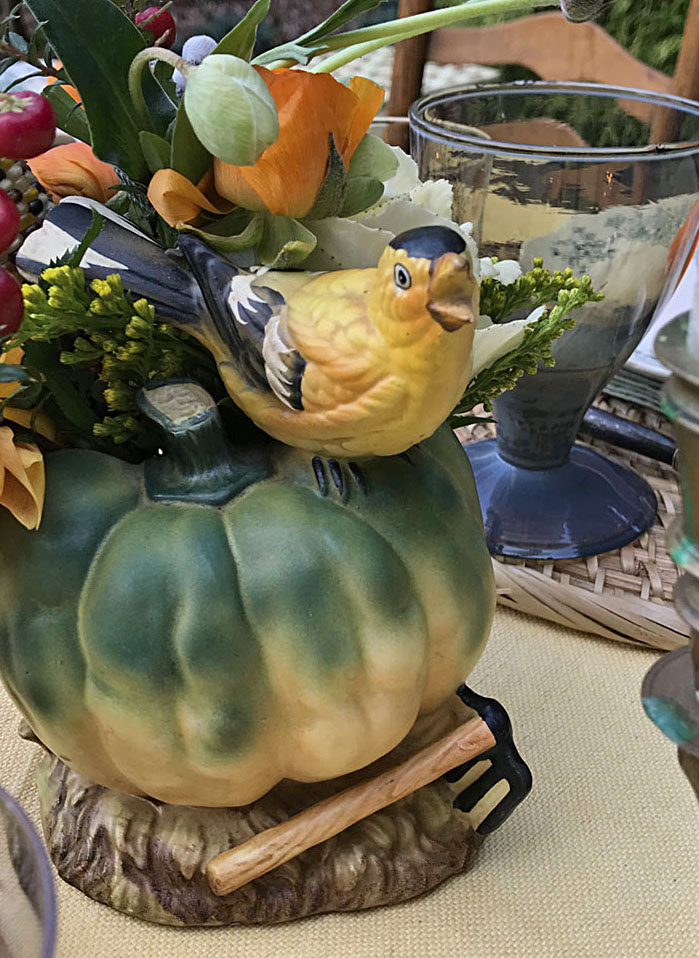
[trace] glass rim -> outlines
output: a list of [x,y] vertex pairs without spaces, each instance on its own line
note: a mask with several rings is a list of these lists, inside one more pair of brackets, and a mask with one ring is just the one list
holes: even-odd
[[423,113],[429,107],[461,97],[468,99],[490,94],[503,93],[507,95],[550,92],[565,95],[586,95],[649,102],[657,106],[671,108],[679,113],[699,117],[699,102],[671,94],[618,85],[573,81],[518,80],[514,81],[454,85],[425,95],[414,101],[409,110],[410,133],[420,132],[451,146],[473,147],[476,152],[543,159],[621,161],[631,158],[650,160],[693,155],[699,152],[699,139],[634,146],[596,147],[534,145],[481,137],[468,133],[469,129],[477,129],[464,124],[463,131],[448,130],[436,123],[425,118]]
[[41,925],[42,935],[42,958],[50,958],[54,954],[57,926],[57,902],[51,866],[47,850],[41,840],[35,827],[22,807],[7,791],[0,787],[0,804],[19,826],[29,842],[37,862],[41,883],[41,893],[43,912]]

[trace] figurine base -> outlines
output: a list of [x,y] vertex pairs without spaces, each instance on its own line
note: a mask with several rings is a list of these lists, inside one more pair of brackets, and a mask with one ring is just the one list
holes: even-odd
[[210,890],[204,872],[207,863],[219,853],[288,818],[351,782],[361,773],[331,782],[308,784],[284,783],[252,805],[239,808],[206,808],[169,805],[150,799],[116,792],[93,783],[50,754],[43,755],[36,775],[47,847],[61,878],[93,899],[135,917],[162,924],[192,926],[279,923],[327,912],[355,910],[401,902],[421,894],[468,868],[483,838],[472,829],[468,817],[453,807],[454,787],[438,780],[229,895],[217,898]]

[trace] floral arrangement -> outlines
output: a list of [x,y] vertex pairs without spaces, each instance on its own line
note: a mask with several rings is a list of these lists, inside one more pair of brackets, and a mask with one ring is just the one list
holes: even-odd
[[[452,422],[464,422],[475,405],[486,404],[542,362],[552,364],[551,342],[573,323],[570,312],[597,296],[588,278],[577,279],[568,271],[551,274],[540,261],[524,276],[516,263],[480,259],[468,225],[451,222],[451,185],[445,181],[421,183],[413,160],[369,131],[383,104],[383,90],[359,75],[344,85],[331,72],[374,49],[443,25],[499,11],[522,11],[559,5],[558,0],[474,0],[413,17],[346,31],[349,21],[379,5],[382,0],[346,0],[324,23],[290,43],[256,54],[256,35],[271,0],[259,0],[220,42],[198,37],[195,56],[175,54],[176,12],[134,0],[24,0],[2,24],[0,74],[18,66],[46,84],[41,94],[20,90],[0,93],[0,155],[25,161],[56,204],[70,196],[87,196],[95,205],[94,225],[78,248],[21,290],[7,271],[0,271],[0,321],[4,354],[0,368],[0,502],[30,529],[39,525],[44,494],[43,453],[65,446],[91,447],[136,462],[155,452],[158,443],[135,403],[140,389],[152,380],[182,375],[202,383],[223,408],[231,405],[211,355],[199,342],[160,319],[149,301],[131,298],[117,275],[90,281],[80,264],[102,226],[101,207],[119,214],[137,230],[166,248],[176,246],[179,233],[193,234],[242,266],[279,270],[325,270],[374,267],[387,242],[405,229],[434,224],[461,229],[480,288],[480,318],[474,344],[473,376]],[[14,241],[21,224],[0,189],[0,252]],[[579,19],[597,7],[586,0],[566,0],[561,5],[570,19]],[[24,6],[38,22],[29,41],[15,30]],[[57,128],[70,141],[52,147]],[[501,324],[515,313],[526,318]]]

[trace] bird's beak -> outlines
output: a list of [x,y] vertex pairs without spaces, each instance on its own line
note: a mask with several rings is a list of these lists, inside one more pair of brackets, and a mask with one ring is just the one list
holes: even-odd
[[433,263],[429,288],[428,309],[433,318],[448,332],[455,331],[467,324],[474,323],[478,313],[479,287],[471,272],[470,262],[466,254],[445,253]]

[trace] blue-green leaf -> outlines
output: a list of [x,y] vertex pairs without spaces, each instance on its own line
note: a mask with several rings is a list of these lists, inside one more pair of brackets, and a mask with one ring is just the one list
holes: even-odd
[[0,363],[0,383],[8,383],[17,382],[24,383],[31,382],[32,378],[24,367]]

